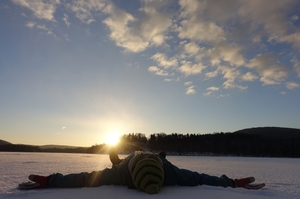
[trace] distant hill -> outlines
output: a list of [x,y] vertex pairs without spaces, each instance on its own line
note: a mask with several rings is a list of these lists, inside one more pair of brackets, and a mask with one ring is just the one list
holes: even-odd
[[[37,146],[31,145],[34,147],[38,147],[42,149],[55,149],[53,148],[60,149],[66,149],[79,148],[78,146],[74,146],[62,145],[47,145]],[[13,144],[7,141],[0,139],[0,145],[5,145],[9,144],[16,145],[14,144]],[[26,145],[24,144],[15,144],[18,145]]]
[[0,138],[0,145],[2,145],[13,144],[4,140],[1,140]]
[[4,140],[1,140],[0,138],[0,151],[22,152],[59,152],[78,153],[84,153],[86,152],[86,148],[84,147],[70,146],[64,145],[48,145],[38,146],[22,144],[13,144]]
[[80,148],[78,146],[74,146],[60,145],[41,145],[43,146],[38,146],[42,149],[51,149],[55,148],[60,149],[65,149]]
[[281,139],[285,138],[286,139],[296,138],[300,138],[300,129],[291,128],[275,127],[257,127],[255,128],[249,128],[232,132],[234,133],[238,133],[247,134],[256,135],[264,137],[274,138]]

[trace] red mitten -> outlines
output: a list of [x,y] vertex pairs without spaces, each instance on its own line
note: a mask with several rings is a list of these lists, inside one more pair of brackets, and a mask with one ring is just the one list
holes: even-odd
[[255,178],[253,177],[246,177],[248,178],[234,179],[234,180],[236,184],[236,187],[245,187],[246,185],[255,181]]
[[31,175],[30,175],[28,178],[30,178],[28,179],[34,182],[39,183],[39,186],[35,188],[43,188],[47,187],[47,184],[48,176]]

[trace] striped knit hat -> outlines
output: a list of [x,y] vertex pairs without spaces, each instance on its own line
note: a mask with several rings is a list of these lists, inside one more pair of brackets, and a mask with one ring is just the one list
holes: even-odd
[[136,166],[135,167],[132,172],[132,177],[135,187],[147,193],[152,194],[157,194],[160,189],[163,183],[164,179],[164,171],[162,167],[158,162],[153,159],[149,158],[145,158],[137,162]]

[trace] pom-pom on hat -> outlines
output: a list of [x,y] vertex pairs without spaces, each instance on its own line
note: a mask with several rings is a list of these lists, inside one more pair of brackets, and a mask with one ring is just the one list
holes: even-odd
[[163,183],[164,179],[164,171],[162,167],[158,162],[153,159],[149,158],[145,158],[137,162],[136,166],[135,167],[132,172],[132,176],[133,182],[136,187],[137,188],[147,193],[152,194],[157,194],[160,189]]

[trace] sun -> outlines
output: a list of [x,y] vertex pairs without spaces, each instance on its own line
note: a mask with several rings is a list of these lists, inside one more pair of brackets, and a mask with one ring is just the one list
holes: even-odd
[[114,132],[107,134],[105,141],[106,144],[110,145],[114,145],[118,144],[120,136],[120,133]]

